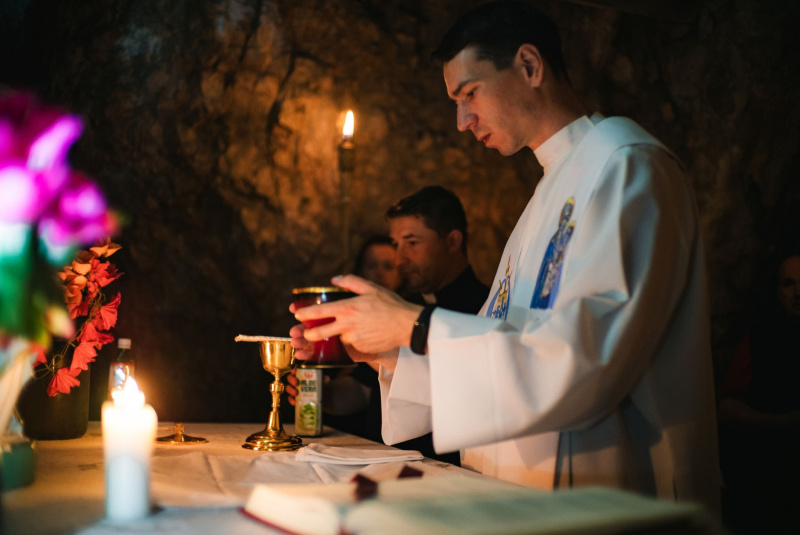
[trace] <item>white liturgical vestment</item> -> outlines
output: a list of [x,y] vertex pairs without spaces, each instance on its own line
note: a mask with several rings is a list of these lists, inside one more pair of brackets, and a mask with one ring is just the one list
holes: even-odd
[[427,355],[419,356],[402,347],[395,372],[381,371],[384,440],[391,445],[432,431],[436,451],[462,450],[462,466],[505,480],[546,489],[593,485],[614,486],[668,499],[699,501],[719,511],[719,482],[715,409],[704,264],[696,210],[687,176],[676,157],[631,120],[596,116],[577,119],[541,145],[534,153],[544,168],[543,176],[506,245],[488,299],[477,317],[436,308],[431,318]]

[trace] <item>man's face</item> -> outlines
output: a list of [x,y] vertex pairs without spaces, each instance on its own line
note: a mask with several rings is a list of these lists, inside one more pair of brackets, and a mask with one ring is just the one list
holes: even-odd
[[443,71],[448,94],[457,104],[457,126],[460,131],[472,131],[476,138],[488,147],[496,149],[503,155],[513,154],[525,146],[530,146],[534,133],[526,123],[535,116],[531,98],[531,91],[524,78],[522,69],[516,61],[511,67],[498,71],[490,60],[478,60],[475,47],[470,46],[461,51],[452,59],[444,64]]
[[448,259],[447,243],[445,238],[440,238],[435,231],[425,226],[423,218],[419,216],[402,216],[389,220],[390,230],[390,235],[396,246],[396,253],[395,260],[400,272],[404,276],[409,292],[430,293],[440,290],[446,271]]
[[779,269],[778,294],[779,301],[785,313],[795,317],[800,318],[800,256],[792,256],[782,262]]

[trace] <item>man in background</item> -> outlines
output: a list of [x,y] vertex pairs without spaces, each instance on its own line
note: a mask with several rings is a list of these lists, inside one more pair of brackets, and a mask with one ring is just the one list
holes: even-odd
[[[489,288],[477,278],[468,260],[467,251],[468,232],[466,215],[459,199],[453,192],[440,186],[428,186],[402,199],[387,210],[386,217],[389,224],[391,241],[395,248],[395,262],[405,286],[400,295],[411,302],[419,304],[435,304],[445,309],[472,314],[478,312],[488,296]],[[324,386],[325,408],[333,413],[326,423],[351,433],[380,443],[382,420],[377,370],[362,362],[352,373],[340,375]],[[432,435],[428,433],[422,436],[398,443],[393,446],[403,449],[420,451],[424,456],[458,465],[460,461],[458,451],[438,453],[433,450]],[[367,404],[363,409],[351,403],[340,409],[339,400],[353,399],[352,394],[358,393],[359,385],[365,389]],[[381,285],[380,280],[374,280],[357,265],[355,273]],[[292,377],[288,389],[291,404],[295,393]]]
[[476,277],[467,257],[467,220],[462,204],[456,195],[451,191],[439,186],[428,186],[399,201],[387,211],[386,215],[390,228],[390,236],[396,248],[396,263],[405,282],[404,298],[411,302],[419,304],[436,304],[450,310],[476,314],[488,296],[489,288]]
[[[476,314],[488,297],[489,288],[476,277],[467,257],[467,219],[461,202],[453,192],[440,186],[428,186],[399,201],[386,212],[391,238],[396,248],[396,263],[406,284],[404,298],[412,303],[434,305],[457,312]],[[424,456],[460,465],[459,451],[436,453],[433,447],[431,432],[422,436],[394,444],[397,448],[420,451]],[[370,381],[373,385],[368,412],[368,420],[378,426],[374,429],[380,441],[381,416],[380,395],[378,385],[377,372],[370,373]]]

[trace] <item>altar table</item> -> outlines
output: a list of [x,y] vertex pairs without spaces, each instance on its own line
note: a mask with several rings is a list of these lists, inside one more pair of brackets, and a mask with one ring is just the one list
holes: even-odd
[[[104,518],[104,464],[100,422],[90,422],[86,436],[75,440],[40,441],[36,444],[37,456],[36,478],[33,485],[2,493],[1,535],[74,534],[88,535],[139,534],[201,535],[206,534],[269,535],[280,533],[243,515],[240,511],[255,484],[263,483],[327,483],[350,480],[357,472],[379,481],[397,477],[390,470],[402,468],[402,463],[349,466],[295,461],[294,452],[259,452],[241,448],[247,436],[264,428],[263,424],[217,423],[185,423],[185,435],[208,438],[208,443],[175,445],[156,444],[151,467],[151,487],[154,509],[148,518],[122,525],[114,524]],[[641,530],[624,529],[625,534],[670,535],[704,535],[720,533],[719,526],[704,515],[678,523],[653,525]],[[396,450],[390,447],[326,428],[322,437],[314,439],[303,438],[304,443],[319,442],[338,447]],[[462,475],[489,481],[494,479],[439,461],[425,459],[409,463],[427,478],[451,475]],[[172,435],[172,422],[159,424],[157,436]],[[286,425],[286,432],[293,433],[293,425]],[[603,533],[619,533],[606,527]]]
[[[154,449],[152,482],[154,502],[166,501],[169,505],[158,507],[150,517],[121,527],[104,520],[104,466],[100,422],[90,422],[87,433],[81,438],[72,440],[40,441],[36,442],[37,460],[35,483],[27,487],[3,493],[0,532],[5,535],[83,534],[87,535],[168,533],[173,534],[204,534],[269,535],[275,532],[241,514],[238,509],[249,491],[246,481],[238,495],[215,495],[207,488],[213,484],[201,473],[183,473],[187,465],[193,471],[205,459],[221,460],[236,469],[237,464],[245,467],[248,460],[268,461],[280,458],[285,460],[294,453],[257,452],[240,447],[251,433],[264,430],[264,424],[220,423],[185,423],[185,435],[207,438],[208,443],[193,445],[157,444]],[[395,449],[325,427],[323,437],[302,439],[304,443],[319,442],[342,447],[365,446],[390,450]],[[422,463],[426,476],[453,473],[481,476],[455,466],[426,458]],[[365,468],[361,466],[326,465],[333,471],[320,473],[322,483],[337,479],[346,479]],[[172,435],[172,422],[159,423],[157,436]],[[165,472],[172,469],[181,483],[171,489]],[[287,465],[285,483],[291,476],[291,465]],[[195,489],[186,484],[196,475]],[[287,433],[294,433],[293,425],[285,425]],[[308,471],[308,465],[297,468]],[[275,481],[256,481],[263,484]]]

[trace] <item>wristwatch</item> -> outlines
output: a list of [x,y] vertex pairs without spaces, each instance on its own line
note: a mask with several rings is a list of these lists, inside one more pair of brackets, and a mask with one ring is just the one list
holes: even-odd
[[414,324],[411,337],[410,348],[412,352],[420,355],[424,355],[426,349],[431,315],[436,306],[431,304],[424,307]]

